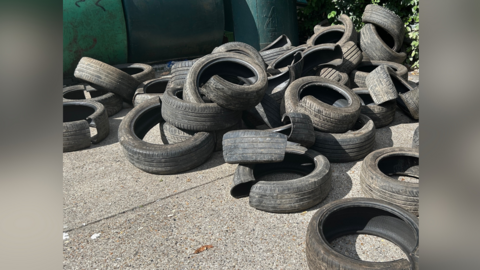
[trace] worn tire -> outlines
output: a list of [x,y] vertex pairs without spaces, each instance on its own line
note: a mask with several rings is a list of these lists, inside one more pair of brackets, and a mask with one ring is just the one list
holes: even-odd
[[343,54],[343,63],[335,68],[340,72],[346,73],[348,74],[354,70],[361,62],[363,58],[362,53],[355,43],[353,41],[349,41],[345,43],[341,46],[341,47]]
[[[399,96],[396,89],[396,85],[394,84],[387,66],[385,65],[381,65],[378,67],[369,74],[365,80],[366,85],[375,104],[381,104],[389,101],[394,100]],[[389,70],[392,72],[394,70]]]
[[362,16],[362,22],[366,23],[370,23],[382,28],[394,39],[394,45],[391,49],[395,51],[399,51],[403,43],[405,33],[405,29],[404,24],[401,18],[393,12],[384,7],[378,5],[370,4],[365,7],[364,12]]
[[270,129],[270,131],[277,132],[287,135],[287,140],[290,142],[294,142],[299,144],[304,147],[309,148],[315,143],[315,136],[313,124],[309,116],[301,113],[294,113],[290,112],[283,115],[282,120],[284,125],[279,127]]
[[277,58],[286,52],[293,48],[292,44],[288,37],[286,35],[282,34],[278,38],[268,45],[259,51],[259,52],[263,59],[266,64],[269,65]]
[[174,88],[181,88],[183,89],[185,82],[187,76],[190,69],[196,61],[197,60],[188,60],[186,61],[177,62],[172,66],[171,71],[171,76],[169,84],[169,87]]
[[213,131],[226,129],[234,125],[240,121],[242,113],[241,111],[234,111],[223,108],[214,103],[194,103],[183,100],[181,95],[184,90],[171,88],[166,91],[162,97],[163,104],[161,109],[163,118],[168,122],[176,127],[187,130],[194,131]]
[[[123,106],[123,99],[114,93],[97,90],[89,86],[85,87],[84,85],[76,85],[72,86],[63,88],[63,101],[92,101],[100,103],[104,106],[107,113],[107,116],[111,116],[122,110]],[[85,91],[90,93],[90,98],[86,98]]]
[[375,104],[373,100],[370,95],[370,92],[365,88],[357,88],[352,89],[360,98],[362,106],[361,107],[361,113],[369,117],[374,122],[375,128],[380,128],[384,127],[393,122],[395,116],[395,112],[397,107],[395,101],[390,101],[379,105]]
[[124,101],[130,104],[132,103],[132,99],[136,89],[140,82],[128,74],[112,66],[92,58],[86,57],[82,57],[79,62],[74,72],[74,76],[89,83],[95,89],[114,93],[122,97]]
[[265,95],[260,103],[253,108],[244,111],[242,117],[242,118],[247,126],[254,129],[260,125],[266,125],[270,128],[279,127],[282,123],[280,111],[280,105],[273,98],[268,95]]
[[359,97],[351,90],[345,86],[328,79],[314,76],[299,78],[289,86],[286,91],[284,100],[282,102],[284,110],[281,109],[281,113],[286,112],[297,112],[309,115],[313,123],[314,127],[324,132],[339,133],[346,132],[354,126],[360,114],[360,107],[361,105]]
[[[109,126],[108,117],[104,106],[100,103],[93,101],[68,101],[63,103],[63,152],[68,152],[88,148],[93,143],[95,144],[100,142],[106,138],[109,134],[110,129]],[[90,127],[95,127],[98,133],[91,138]]]
[[412,148],[419,148],[419,127],[418,125],[414,132],[412,142]]
[[215,48],[212,52],[212,54],[226,52],[231,52],[241,54],[245,56],[251,57],[257,64],[265,69],[267,65],[265,63],[262,57],[258,51],[255,48],[248,44],[241,42],[230,42],[223,44],[220,46]]
[[305,47],[297,47],[290,50],[280,56],[273,61],[269,66],[267,70],[272,69],[280,70],[280,74],[282,69],[292,68],[294,73],[294,77],[292,81],[301,76],[303,69],[304,61],[302,52],[307,48]]
[[126,63],[128,64],[124,64],[114,65],[114,67],[115,67],[132,76],[132,77],[136,79],[140,82],[146,82],[144,81],[155,79],[155,72],[152,66],[148,65],[149,64],[137,63]]
[[349,41],[357,42],[357,33],[353,24],[353,23],[347,15],[343,14],[338,17],[338,20],[345,25],[339,25],[329,26],[317,28],[319,30],[313,34],[307,41],[307,46],[314,46],[327,43],[332,43],[342,45]]
[[315,46],[309,48],[302,53],[303,55],[304,63],[302,72],[301,76],[313,76],[321,67],[328,66],[332,66],[336,67],[341,65],[343,62],[343,53],[341,48],[339,45],[331,44],[323,44]]
[[155,97],[159,97],[161,98],[166,90],[167,86],[169,82],[169,78],[158,78],[156,79],[148,80],[139,85],[137,89],[133,98],[133,106],[135,107],[139,105],[141,103],[151,98]]
[[382,38],[386,38],[381,29],[376,28],[373,24],[368,23],[361,29],[361,33],[360,46],[362,51],[368,55],[369,60],[375,60],[388,61],[395,62],[400,64],[404,62],[406,58],[406,53],[404,52],[399,53],[393,50],[389,45],[393,46],[393,41],[386,43]]
[[350,80],[352,88],[366,88],[365,80],[368,74],[381,65],[385,65],[393,69],[397,75],[407,80],[408,78],[408,70],[405,66],[398,63],[385,61],[377,61],[365,60],[365,57],[362,62],[350,73]]
[[[322,207],[313,215],[306,232],[306,257],[308,266],[310,270],[331,269],[354,270],[363,269],[410,269],[419,270],[419,222],[418,218],[399,207],[391,203],[375,199],[365,198],[348,198],[334,201]],[[384,238],[394,243],[404,251],[408,258],[386,262],[374,262],[364,261],[344,255],[333,249],[331,244],[334,239],[351,234],[369,234]]]
[[419,153],[418,148],[394,147],[390,147],[377,150],[369,154],[363,161],[360,174],[360,181],[363,193],[367,196],[384,200],[397,205],[418,216],[419,206],[419,183],[414,183],[404,182],[394,179],[387,175],[404,175],[419,178]]
[[118,133],[118,139],[125,155],[129,162],[138,168],[148,173],[157,174],[174,174],[184,172],[199,166],[208,160],[213,152],[215,144],[213,134],[206,132],[198,132],[191,138],[178,144],[168,145],[154,144],[146,142],[142,140],[149,130],[156,125],[163,122],[162,115],[162,103],[160,98],[153,98],[142,103],[138,106],[134,108],[125,116],[120,125]]
[[325,78],[330,79],[338,83],[346,86],[350,88],[350,80],[348,74],[339,71],[333,68],[327,67],[321,69],[316,73],[316,77],[317,76]]
[[250,164],[263,163],[280,162],[284,159],[287,142],[287,136],[283,134],[262,130],[238,130],[227,132],[223,137],[222,143],[223,149],[223,156],[226,163],[235,164]]
[[[403,87],[403,84],[396,88],[399,93],[399,97],[397,99],[397,103],[400,108],[411,118],[415,120],[419,120],[419,87],[415,87],[412,89],[408,89],[408,87]],[[410,84],[408,85],[412,88]],[[398,80],[401,81],[401,79]]]
[[315,134],[315,143],[311,148],[325,156],[333,163],[341,163],[355,161],[363,158],[371,152],[372,152],[375,144],[375,136],[376,130],[373,121],[368,117],[361,114],[356,123],[353,129],[345,133],[328,133],[316,131]]

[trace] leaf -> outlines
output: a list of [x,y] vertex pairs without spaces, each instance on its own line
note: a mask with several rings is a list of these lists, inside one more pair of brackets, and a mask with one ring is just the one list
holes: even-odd
[[201,247],[196,250],[195,250],[194,254],[197,254],[211,248],[213,248],[213,246],[211,245],[205,245]]

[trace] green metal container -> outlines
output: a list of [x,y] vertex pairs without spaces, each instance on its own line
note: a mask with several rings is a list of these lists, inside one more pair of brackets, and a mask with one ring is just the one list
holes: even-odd
[[286,34],[294,46],[298,45],[298,27],[296,11],[296,0],[231,0],[232,8],[235,40],[249,44],[259,50],[268,45],[282,34]]
[[127,35],[125,19],[121,0],[103,0],[99,1],[89,0],[63,0],[63,68],[64,76],[68,77],[72,75],[81,57],[86,56],[91,57],[110,64],[126,63],[128,54],[127,47]]

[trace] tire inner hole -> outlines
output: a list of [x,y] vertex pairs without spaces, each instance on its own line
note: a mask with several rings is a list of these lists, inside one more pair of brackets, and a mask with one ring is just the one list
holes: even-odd
[[[357,71],[365,72],[369,73],[371,72],[379,66],[380,65],[371,64],[367,64],[369,65],[362,65],[356,68]],[[392,67],[388,66],[391,68],[396,72],[398,71],[397,68]]]
[[416,183],[420,182],[419,181],[419,158],[411,156],[390,156],[381,159],[378,163],[378,167],[381,172],[391,177],[400,181]]
[[153,81],[146,84],[144,88],[144,93],[163,93],[165,92],[168,81],[164,80],[156,80],[158,81]]
[[395,44],[395,42],[392,36],[382,28],[380,27],[376,27],[374,26],[377,32],[380,37],[385,43],[388,47],[393,48]]
[[257,77],[255,73],[248,67],[234,60],[228,61],[228,58],[225,58],[221,61],[217,61],[212,63],[206,67],[199,73],[198,80],[198,85],[199,87],[203,86],[212,76],[217,75],[230,82],[236,84],[240,85],[249,84],[253,84],[257,81]]
[[81,120],[86,120],[86,118],[94,113],[95,111],[94,109],[88,106],[74,105],[63,105],[63,122],[71,122]]
[[299,94],[299,98],[300,100],[308,95],[312,96],[320,101],[335,107],[343,108],[349,106],[349,102],[347,98],[337,91],[331,88],[325,86],[315,85],[309,85],[301,90]]
[[336,30],[329,31],[325,33],[320,35],[315,39],[314,44],[315,45],[317,45],[327,43],[337,43],[342,38],[344,34],[344,30],[340,29],[334,29]]
[[302,177],[309,174],[314,170],[315,166],[312,159],[304,155],[300,155],[291,153],[286,153],[283,161],[278,163],[272,163],[256,164],[254,170],[254,176],[257,181],[283,181],[295,179]]
[[133,75],[143,72],[143,69],[139,68],[129,67],[125,67],[127,68],[121,68],[119,69],[126,73],[130,75]]

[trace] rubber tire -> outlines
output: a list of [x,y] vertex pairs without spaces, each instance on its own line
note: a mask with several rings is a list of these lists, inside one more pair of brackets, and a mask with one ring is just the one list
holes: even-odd
[[411,90],[405,93],[399,93],[399,97],[397,99],[397,103],[400,108],[411,118],[415,120],[419,120],[419,87],[416,87]]
[[368,90],[373,100],[377,105],[384,103],[388,101],[394,100],[398,97],[398,93],[388,70],[388,66],[384,65],[381,65],[378,67],[369,74],[365,80]]
[[255,129],[258,125],[266,125],[270,128],[280,127],[282,123],[280,112],[280,105],[273,98],[268,95],[265,95],[260,103],[253,108],[244,111],[242,117],[243,120],[247,126],[247,127]]
[[313,76],[321,67],[328,66],[332,66],[336,67],[341,65],[343,62],[343,53],[341,47],[330,43],[331,44],[323,44],[311,47],[304,51],[303,52],[304,64],[301,76]]
[[179,128],[192,131],[214,131],[226,129],[234,125],[240,121],[242,115],[242,111],[234,111],[223,108],[214,103],[192,103],[176,97],[184,90],[172,88],[167,90],[162,97],[163,104],[162,107],[162,115],[165,120],[176,127]]
[[[418,216],[419,206],[419,183],[412,183],[399,181],[390,177],[379,169],[379,163],[388,158],[407,156],[411,158],[404,160],[400,160],[394,163],[393,159],[386,163],[381,163],[388,167],[384,167],[387,173],[399,172],[404,173],[408,167],[418,169],[419,164],[418,160],[419,156],[419,152],[418,148],[395,147],[389,147],[376,150],[368,155],[363,161],[360,174],[360,183],[364,194],[369,197],[381,199],[397,205]],[[419,177],[418,171],[413,171],[410,175]]]
[[322,21],[314,26],[314,33],[318,33],[318,32],[326,27],[330,26],[332,24],[330,24],[328,19],[326,19]]
[[215,48],[212,52],[212,54],[224,52],[232,52],[241,54],[245,56],[251,57],[257,64],[265,69],[266,69],[267,66],[259,52],[253,47],[251,45],[241,42],[228,42],[220,46]]
[[[287,154],[284,161],[280,163],[261,164],[257,164],[251,167],[247,167],[243,165],[239,165],[234,175],[246,181],[252,179],[254,183],[249,192],[249,202],[250,206],[263,211],[275,213],[287,213],[303,211],[320,203],[327,197],[332,187],[332,179],[329,161],[323,156],[315,151],[302,148],[294,148],[297,149],[303,149],[303,151],[292,148],[287,148]],[[283,172],[292,172],[301,174],[305,176],[296,179],[279,181],[256,181],[263,175],[271,173],[281,173]],[[298,164],[299,158],[313,164],[309,166],[302,164]]]
[[[322,27],[310,37],[307,41],[307,46],[314,46],[327,43],[334,43],[340,45],[342,45],[349,41],[357,42],[357,33],[353,24],[350,18],[346,14],[342,14],[338,17],[338,21],[342,22],[345,25],[336,25],[332,26]],[[317,43],[320,36],[330,33],[331,32],[343,32],[342,36],[338,41],[332,42],[335,40],[329,40],[321,43]]]
[[74,72],[74,76],[89,83],[92,87],[96,89],[114,93],[122,97],[125,102],[132,104],[132,99],[136,89],[140,82],[130,75],[112,66],[89,57],[82,57],[79,62]]
[[294,142],[299,144],[304,147],[309,148],[315,143],[315,136],[313,124],[309,116],[301,113],[294,113],[290,112],[283,115],[282,120],[284,125],[280,127],[270,129],[270,131],[275,132],[279,132],[289,136],[287,139],[290,142]]
[[325,78],[330,79],[338,83],[346,86],[350,88],[350,80],[348,74],[341,72],[340,72],[334,68],[326,67],[321,69],[316,73],[316,77],[317,76]]
[[222,140],[223,152],[223,156],[226,163],[233,164],[250,164],[265,163],[280,162],[284,159],[287,142],[287,136],[283,134],[262,130],[238,130],[225,133]]
[[206,132],[198,132],[191,138],[178,144],[168,145],[154,144],[146,142],[142,140],[149,130],[156,125],[163,122],[161,111],[163,110],[160,98],[153,98],[142,103],[138,106],[134,108],[125,116],[120,125],[118,135],[118,139],[125,155],[128,161],[138,168],[148,173],[157,174],[175,174],[187,171],[197,167],[206,162],[213,152],[215,146],[213,134]]
[[152,79],[144,82],[140,84],[135,93],[132,102],[134,107],[138,106],[141,103],[151,98],[156,97],[162,97],[167,88],[167,86],[170,80],[169,78],[155,78],[157,79]]
[[[302,50],[292,49],[293,56],[292,60],[293,64],[289,65],[285,68],[280,68],[285,70],[279,73],[278,75],[268,77],[268,80],[266,94],[273,98],[279,105],[284,96],[286,89],[290,83],[294,81],[301,76],[303,69],[304,62]],[[289,53],[288,53],[281,56],[282,59],[286,59],[283,57],[289,57]],[[276,62],[281,63],[282,62]],[[275,63],[272,64],[275,65]]]
[[176,88],[181,88],[183,89],[185,82],[187,76],[190,69],[196,61],[197,60],[188,60],[186,61],[177,62],[172,66],[171,71],[171,78],[169,83],[169,87]]
[[401,52],[399,53],[391,49],[382,39],[379,35],[374,25],[367,23],[361,30],[360,49],[366,54],[367,54],[369,59],[372,60],[390,61],[402,64],[406,58],[406,52]]
[[[142,69],[142,71],[138,73],[132,74],[130,75],[139,81],[140,82],[146,82],[144,81],[155,79],[155,72],[152,66],[148,65],[149,64],[137,63],[129,63],[125,64],[121,64],[115,65],[113,66],[125,72],[124,70],[127,69]],[[128,72],[125,73],[129,74]]]
[[364,12],[362,16],[362,22],[366,23],[370,23],[382,28],[394,39],[394,45],[392,50],[399,51],[402,46],[405,33],[405,29],[404,24],[401,18],[393,12],[384,7],[378,5],[370,4],[365,7]]
[[335,68],[340,72],[346,73],[348,74],[352,72],[361,62],[363,58],[362,53],[361,51],[353,41],[349,41],[345,43],[341,46],[341,47],[343,54],[343,63]]
[[[374,66],[377,67],[381,65],[385,65],[393,69],[397,75],[407,80],[408,78],[408,69],[403,65],[394,62],[382,61],[376,61],[366,60],[363,57],[363,61],[357,66],[357,68],[350,73],[350,80],[352,88],[366,88],[365,80],[370,72],[360,71],[359,69],[370,66]],[[373,70],[376,68],[372,68],[372,72]]]
[[[390,203],[376,199],[364,198],[348,198],[334,201],[320,208],[312,217],[306,231],[306,257],[308,266],[310,270],[327,269],[355,270],[362,269],[419,269],[419,222],[418,218],[399,207]],[[367,234],[382,237],[396,244],[406,253],[409,260],[403,259],[386,262],[373,262],[358,260],[342,254],[335,250],[331,244],[334,239],[351,234]]]
[[371,152],[372,152],[375,144],[375,138],[376,130],[373,121],[368,117],[361,114],[356,123],[355,126],[358,130],[353,131],[351,130],[345,133],[328,133],[316,131],[315,134],[315,143],[311,148],[316,151],[327,157],[330,162],[335,163],[340,163],[349,162],[362,159]]
[[370,92],[365,88],[356,88],[352,89],[360,98],[362,104],[361,109],[361,114],[368,116],[374,123],[376,129],[381,128],[386,126],[390,124],[394,119],[397,106],[395,101],[391,101],[378,105],[374,103],[371,99]]
[[[304,60],[303,59],[303,54],[302,52],[307,48],[305,47],[300,46],[290,50],[285,53],[281,55],[277,58],[268,66],[267,70],[272,69],[276,69],[276,70],[288,68],[288,67],[292,66],[294,70],[295,74],[295,79],[301,76],[303,69]],[[298,58],[297,53],[299,53],[299,57]],[[282,73],[281,71],[278,73]]]
[[[68,101],[63,103],[63,152],[68,152],[75,151],[90,147],[91,143],[98,143],[105,139],[109,134],[110,128],[107,114],[104,106],[100,103],[93,101]],[[70,112],[65,110],[65,106],[88,107],[95,111],[91,114],[85,114],[85,112]],[[92,137],[91,138],[90,127],[93,127],[97,129],[97,134]],[[78,120],[64,122],[72,118],[78,118]],[[81,114],[72,116],[70,113],[77,114]]]
[[[299,78],[289,86],[286,91],[284,100],[282,101],[283,109],[281,105],[281,113],[288,112],[297,112],[309,115],[315,128],[323,132],[342,133],[351,129],[356,122],[360,114],[360,107],[361,105],[359,97],[351,90],[345,86],[328,79],[314,76]],[[309,95],[300,100],[300,90],[308,86],[313,86],[315,85],[328,88],[337,92],[351,101],[347,107],[336,107],[320,101],[314,97]]]
[[418,125],[414,132],[412,142],[412,148],[419,148],[419,127]]
[[[115,94],[110,92],[105,92],[97,90],[91,87],[85,87],[85,85],[77,85],[63,88],[63,102],[70,101],[92,101],[100,103],[104,106],[108,117],[109,117],[119,112],[123,107],[123,102],[122,98]],[[101,94],[100,95],[92,98],[86,99],[84,91],[92,92],[93,91]],[[72,95],[76,98],[65,98],[65,95]]]

